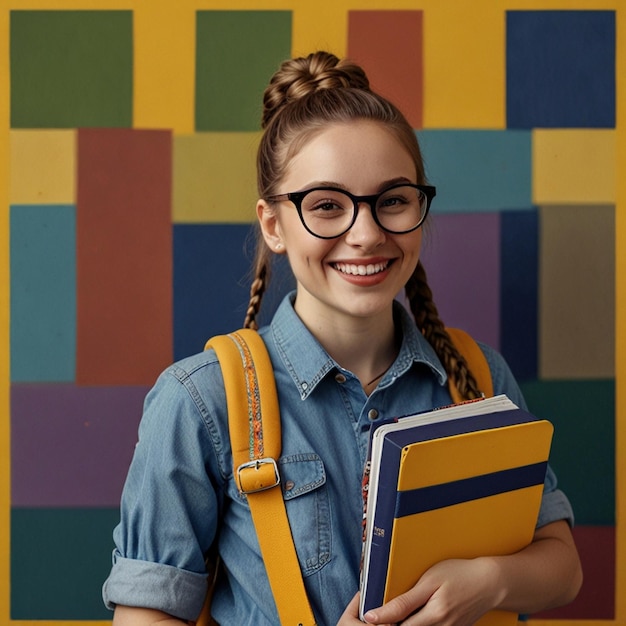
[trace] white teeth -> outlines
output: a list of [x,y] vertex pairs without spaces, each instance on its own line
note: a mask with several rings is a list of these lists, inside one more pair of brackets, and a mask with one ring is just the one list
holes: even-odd
[[335,263],[334,267],[339,271],[346,274],[357,275],[363,276],[375,274],[385,270],[388,266],[388,262],[364,265],[340,263]]

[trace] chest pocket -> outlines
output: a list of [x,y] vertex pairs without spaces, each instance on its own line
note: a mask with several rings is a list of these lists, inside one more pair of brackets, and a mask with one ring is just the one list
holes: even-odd
[[278,462],[283,495],[301,569],[304,576],[312,575],[330,561],[331,537],[330,509],[328,491],[326,485],[326,472],[321,458],[315,452],[281,457]]

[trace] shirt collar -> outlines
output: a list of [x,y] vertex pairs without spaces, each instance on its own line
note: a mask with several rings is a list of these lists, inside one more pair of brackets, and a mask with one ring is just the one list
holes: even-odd
[[[341,368],[327,353],[302,322],[294,310],[295,291],[286,296],[275,313],[269,330],[280,357],[298,390],[302,399],[306,399],[310,395],[317,385],[328,373]],[[394,317],[401,330],[402,340],[400,351],[397,359],[381,381],[382,386],[408,371],[414,363],[420,363],[429,367],[437,377],[442,386],[448,381],[446,372],[432,347],[417,328],[413,319],[404,306],[398,302],[394,302]]]
[[421,363],[430,368],[437,377],[441,385],[446,385],[448,377],[446,372],[434,349],[417,327],[411,313],[399,302],[394,300],[394,318],[402,331],[402,340],[400,352],[390,372],[399,374],[405,372],[415,363]]

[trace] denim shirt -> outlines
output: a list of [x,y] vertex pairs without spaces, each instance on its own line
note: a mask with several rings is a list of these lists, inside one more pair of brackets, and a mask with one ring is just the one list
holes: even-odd
[[[213,616],[221,625],[275,626],[279,621],[245,496],[239,494],[234,482],[222,376],[215,354],[210,350],[175,363],[164,372],[146,398],[136,449],[122,494],[120,523],[114,531],[113,568],[103,588],[104,603],[111,609],[117,604],[158,609],[185,620],[197,619],[206,593],[205,553],[217,541],[223,565],[212,605]],[[395,320],[402,333],[401,349],[394,363],[368,398],[355,375],[339,366],[308,331],[293,309],[293,293],[282,302],[270,325],[261,329],[274,369],[281,411],[282,447],[279,468],[286,507],[307,592],[318,625],[335,625],[358,588],[362,533],[362,474],[366,459],[370,424],[374,421],[424,411],[451,403],[446,374],[432,347],[421,335],[407,311],[396,302]],[[538,526],[560,519],[574,520],[568,500],[556,487],[555,475],[548,471]],[[481,344],[490,365],[495,393],[506,393],[518,406],[525,407],[521,393],[501,355]]]

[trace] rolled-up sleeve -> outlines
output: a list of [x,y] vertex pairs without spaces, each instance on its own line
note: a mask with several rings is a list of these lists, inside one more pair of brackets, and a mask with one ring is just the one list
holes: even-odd
[[562,520],[566,520],[572,528],[574,524],[574,514],[570,503],[564,492],[557,488],[557,478],[550,466],[548,466],[544,487],[543,497],[537,523],[537,528],[544,526],[552,522]]
[[157,609],[182,619],[195,620],[202,607],[207,587],[207,578],[204,558],[215,537],[218,514],[218,497],[208,473],[208,466],[215,457],[215,433],[211,434],[205,407],[201,405],[200,395],[184,370],[173,366],[161,376],[147,397],[139,430],[139,437],[122,494],[119,524],[113,532],[115,547],[111,572],[103,587],[103,600],[109,609],[121,605]]
[[207,589],[207,575],[184,571],[172,566],[121,557],[116,549],[113,556],[114,563],[111,573],[103,587],[103,596],[106,606],[110,609],[114,609],[116,605],[135,606],[154,608],[185,620],[196,620],[202,608]]

